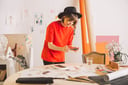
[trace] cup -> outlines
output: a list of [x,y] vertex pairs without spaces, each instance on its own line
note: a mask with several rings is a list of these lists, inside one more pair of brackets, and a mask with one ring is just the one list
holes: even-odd
[[92,70],[93,58],[91,57],[86,57],[86,61],[88,70],[88,72],[92,72]]
[[92,65],[93,63],[93,58],[91,57],[86,57],[86,61],[87,65]]

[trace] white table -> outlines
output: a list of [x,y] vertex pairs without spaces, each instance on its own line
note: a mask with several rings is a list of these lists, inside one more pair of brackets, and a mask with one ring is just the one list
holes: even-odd
[[[59,68],[56,68],[52,65],[47,65],[43,66],[37,67],[31,69],[27,69],[16,73],[12,75],[6,79],[3,85],[45,85],[43,84],[22,84],[16,83],[16,79],[22,76],[25,76],[29,72],[34,74],[34,71],[38,71],[39,72],[44,71],[50,69],[50,70],[55,69],[57,70]],[[69,81],[62,79],[54,79],[54,83],[51,85],[99,85],[96,83],[86,83],[73,81]],[[76,71],[73,69],[75,68],[76,70],[77,71],[81,71],[79,70],[86,69],[90,69],[89,66],[88,66],[85,64],[79,65],[81,64],[72,64],[74,65],[70,64],[63,64],[61,65],[65,65],[67,69],[67,66],[71,71],[72,72]],[[90,73],[85,73],[85,75],[88,74],[89,75],[93,74],[94,70],[98,64],[95,64],[91,66],[91,69],[93,70],[89,71],[88,70],[86,71]],[[59,71],[58,71],[59,73],[62,69],[63,72],[63,68],[58,70],[61,70]],[[76,74],[73,76],[77,76],[78,74],[79,76],[79,72],[77,74],[77,75]],[[54,74],[53,76],[55,76]]]

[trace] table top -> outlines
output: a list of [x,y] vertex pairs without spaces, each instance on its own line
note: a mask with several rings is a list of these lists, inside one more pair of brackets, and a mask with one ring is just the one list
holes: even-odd
[[[91,67],[85,64],[56,64],[54,65],[46,65],[33,68],[26,69],[22,71],[16,73],[10,76],[5,80],[3,85],[45,85],[43,84],[24,84],[16,83],[17,78],[22,77],[20,78],[25,77],[38,77],[36,76],[40,77],[42,76],[46,77],[50,77],[65,78],[68,76],[66,75],[73,77],[82,76],[82,75],[86,76],[84,75],[88,76],[93,75],[91,76],[96,75],[94,71],[98,64],[95,64],[91,65]],[[64,79],[54,79],[54,83],[51,85],[99,85],[96,83],[90,83],[80,82],[72,81],[68,81]],[[45,72],[49,72],[50,73],[46,75]],[[60,65],[62,66],[57,66]],[[60,67],[63,66],[65,67]],[[43,74],[45,75],[42,75]]]

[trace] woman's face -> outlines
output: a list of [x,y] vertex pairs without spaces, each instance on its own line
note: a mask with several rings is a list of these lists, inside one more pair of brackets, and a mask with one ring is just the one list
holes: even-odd
[[67,17],[65,17],[63,23],[64,26],[67,27],[73,26],[73,25],[75,21],[73,19],[72,21]]

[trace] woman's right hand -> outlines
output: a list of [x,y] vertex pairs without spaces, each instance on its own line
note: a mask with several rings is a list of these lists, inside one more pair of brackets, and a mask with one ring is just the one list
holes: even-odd
[[67,45],[63,47],[63,51],[66,52],[70,51],[69,50],[69,47]]

